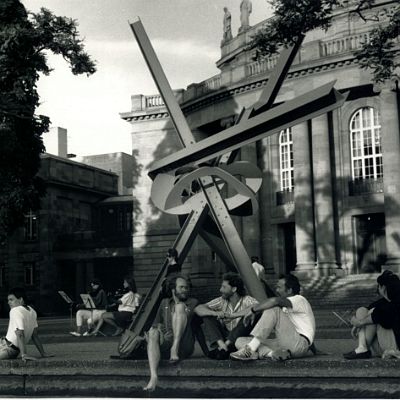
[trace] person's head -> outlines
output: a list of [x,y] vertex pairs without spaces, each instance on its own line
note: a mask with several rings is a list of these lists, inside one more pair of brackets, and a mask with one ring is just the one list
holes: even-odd
[[174,276],[168,280],[168,288],[170,293],[174,292],[178,300],[184,301],[188,299],[190,290],[190,282],[188,278],[186,276],[182,275],[176,275]]
[[377,290],[380,295],[390,301],[400,302],[400,280],[398,276],[389,270],[385,270],[377,279],[377,283],[378,285]]
[[224,299],[228,299],[232,297],[235,293],[242,298],[246,293],[243,280],[237,273],[229,272],[223,275],[222,280],[220,291],[221,294]]
[[299,294],[300,292],[300,285],[299,281],[297,277],[291,274],[287,274],[285,275],[280,275],[279,279],[276,286],[276,291],[279,297],[287,297]]
[[223,9],[224,12],[227,12],[228,10],[227,6],[226,8],[225,6]]
[[135,293],[136,293],[137,290],[136,285],[134,278],[130,276],[126,276],[124,279],[123,284],[124,288]]
[[177,263],[178,261],[178,253],[176,249],[174,248],[170,248],[167,250],[167,254],[166,256],[170,264],[171,263]]
[[14,288],[9,291],[8,296],[8,304],[10,308],[13,308],[19,306],[27,305],[27,298],[25,290],[22,288]]
[[251,258],[251,262],[254,263],[255,262],[259,262],[259,258],[256,256],[252,256]]
[[101,281],[99,279],[95,278],[94,278],[90,281],[90,285],[92,289],[96,291],[96,290],[100,289],[102,285],[101,286]]

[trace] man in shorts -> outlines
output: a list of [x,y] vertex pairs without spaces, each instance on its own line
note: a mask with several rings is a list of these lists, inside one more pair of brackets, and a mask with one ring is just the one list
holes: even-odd
[[46,353],[40,340],[37,331],[38,326],[36,313],[34,309],[28,305],[26,294],[24,289],[20,288],[15,288],[10,290],[7,298],[10,308],[8,329],[5,337],[0,338],[0,360],[11,359],[15,359],[20,355],[23,361],[36,360],[36,358],[27,354],[27,345],[31,338],[42,358],[53,356]]
[[145,391],[152,391],[156,388],[158,381],[158,367],[161,358],[168,359],[170,363],[177,363],[180,359],[190,357],[194,350],[195,340],[191,324],[194,313],[194,309],[199,302],[195,299],[189,297],[189,289],[190,285],[187,278],[181,275],[177,275],[170,279],[168,287],[171,291],[171,296],[162,300],[152,327],[146,335],[147,345],[147,354],[149,362],[150,372],[150,379],[148,383],[144,388]]

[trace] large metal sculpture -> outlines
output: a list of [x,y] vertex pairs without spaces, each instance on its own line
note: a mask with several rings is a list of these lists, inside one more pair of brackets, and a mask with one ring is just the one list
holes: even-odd
[[[266,299],[265,289],[254,273],[250,259],[231,218],[231,214],[249,214],[257,209],[256,193],[261,185],[261,173],[257,167],[245,162],[234,162],[235,156],[242,146],[252,143],[285,129],[330,111],[342,105],[347,97],[333,88],[334,82],[327,84],[282,104],[272,107],[282,83],[301,44],[303,37],[299,38],[295,45],[283,50],[277,64],[261,94],[259,101],[253,107],[243,110],[232,127],[198,142],[197,143],[180,108],[139,18],[130,25],[171,118],[181,142],[183,149],[159,161],[155,161],[149,175],[153,180],[151,197],[155,205],[163,211],[180,216],[182,227],[174,245],[179,254],[179,263],[183,262],[197,234],[201,235],[206,241],[226,263],[234,265],[242,277],[249,292],[260,301]],[[159,273],[130,328],[133,334],[141,335],[149,326],[160,301],[162,282],[167,273],[167,262],[161,268]],[[229,198],[223,198],[222,192],[227,185],[237,193]],[[237,179],[238,174],[244,179]]]

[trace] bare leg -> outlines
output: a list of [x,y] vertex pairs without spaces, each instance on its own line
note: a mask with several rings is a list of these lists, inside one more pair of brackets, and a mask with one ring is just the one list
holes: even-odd
[[117,325],[112,315],[110,316],[106,316],[105,318],[103,317],[105,323],[106,323],[116,328],[116,330],[114,334],[111,336],[117,336],[121,333],[123,329]]
[[149,391],[154,391],[157,385],[158,381],[158,376],[157,372],[160,359],[160,334],[157,328],[151,328],[148,334],[147,352],[150,370],[150,379],[147,385],[142,390]]
[[[360,330],[358,334],[358,346],[355,351],[356,353],[369,351],[368,350],[371,348],[372,344],[376,337],[377,331],[377,325],[364,325]],[[363,307],[356,310],[356,317],[360,319],[365,317],[369,314],[369,310]]]
[[90,333],[90,336],[95,336],[101,328],[104,322],[103,317],[101,317],[97,324],[97,325],[93,332]]
[[180,341],[185,330],[187,323],[187,316],[185,311],[185,307],[186,307],[184,303],[177,303],[175,307],[172,317],[173,339],[173,343],[171,348],[170,359],[171,361],[175,361],[179,360],[178,351],[179,353],[179,347]]

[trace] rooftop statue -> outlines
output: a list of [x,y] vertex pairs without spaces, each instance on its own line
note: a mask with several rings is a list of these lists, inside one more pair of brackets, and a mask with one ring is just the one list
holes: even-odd
[[224,13],[223,22],[223,37],[221,45],[222,44],[223,44],[231,40],[232,40],[231,20],[231,14],[226,6],[223,9]]
[[240,6],[240,17],[241,25],[239,29],[239,33],[243,32],[249,29],[250,27],[249,21],[249,17],[252,11],[252,4],[250,0],[242,0]]

